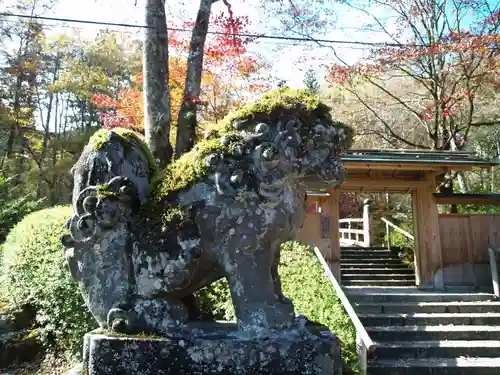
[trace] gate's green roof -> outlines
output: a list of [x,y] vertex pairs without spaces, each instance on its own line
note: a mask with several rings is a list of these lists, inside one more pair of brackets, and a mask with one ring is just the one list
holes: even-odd
[[499,161],[488,160],[477,157],[474,153],[463,152],[443,151],[413,150],[367,150],[363,149],[357,150],[353,149],[347,151],[342,157],[342,162],[353,163],[394,163],[417,164],[426,164],[476,166],[480,166],[484,167],[498,165]]

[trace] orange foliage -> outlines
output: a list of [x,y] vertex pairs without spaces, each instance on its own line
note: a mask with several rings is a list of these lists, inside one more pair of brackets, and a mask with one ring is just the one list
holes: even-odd
[[[268,85],[260,81],[252,82],[251,77],[259,72],[261,67],[257,60],[250,56],[245,56],[246,46],[252,39],[233,35],[245,32],[248,22],[247,17],[236,17],[230,12],[229,16],[222,14],[212,17],[211,22],[218,34],[213,38],[208,38],[205,46],[204,67],[202,79],[202,97],[194,99],[200,104],[200,111],[204,120],[211,121],[220,119],[230,110],[242,104],[244,97],[234,98],[233,93],[242,82],[234,82],[240,79],[247,80],[243,84],[243,90],[250,92],[260,92],[268,89]],[[144,127],[143,120],[144,113],[142,87],[144,78],[140,75],[134,79],[132,87],[120,90],[114,98],[102,94],[96,95],[92,98],[93,104],[101,110],[100,119],[103,127],[110,128],[119,126],[142,132]],[[174,121],[183,100],[187,63],[185,56],[189,49],[189,40],[186,33],[179,33],[173,32],[169,37],[170,58],[169,63],[169,84],[171,99],[171,117]],[[182,23],[181,28],[194,27],[192,23]]]

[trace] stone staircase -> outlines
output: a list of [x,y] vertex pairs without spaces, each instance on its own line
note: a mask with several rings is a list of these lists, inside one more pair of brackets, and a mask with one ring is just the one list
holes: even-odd
[[342,285],[349,286],[358,286],[362,287],[369,286],[388,286],[392,287],[405,286],[415,286],[415,278],[414,271],[410,269],[394,254],[388,250],[383,248],[356,248],[346,247],[341,249],[341,279]]
[[[342,249],[341,260],[341,276],[344,290],[369,336],[376,344],[375,349],[368,354],[367,374],[373,375],[500,375],[500,302],[496,301],[492,294],[480,293],[423,292],[415,287],[412,271],[386,250],[380,249],[351,249]],[[397,283],[405,279],[405,284]]]

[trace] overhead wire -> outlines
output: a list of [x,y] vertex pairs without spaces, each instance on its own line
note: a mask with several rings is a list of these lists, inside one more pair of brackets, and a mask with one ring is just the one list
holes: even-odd
[[[262,40],[264,41],[259,41],[259,45],[268,46],[273,46],[280,47],[278,46],[289,47],[304,47],[304,43],[302,43],[295,41],[284,41]],[[119,33],[125,35],[138,35],[139,30],[132,31],[128,30],[112,28],[113,29],[108,28],[104,29],[106,30]],[[55,24],[48,24],[48,26],[55,26],[76,31],[82,31],[87,29],[85,27],[73,26],[62,24],[57,25]],[[346,48],[350,50],[359,50],[368,51],[370,46],[339,46],[339,50]],[[17,20],[3,20],[1,21],[10,24],[17,24],[21,21]],[[329,46],[321,45],[315,45],[315,48],[323,49]],[[311,43],[315,42],[309,41]]]
[[[274,54],[277,48],[284,47],[292,48],[297,47],[305,47],[304,43],[302,43],[295,41],[285,41],[267,40],[259,41],[258,47],[259,46],[266,48],[271,48]],[[72,30],[76,32],[82,31],[86,29],[84,26],[73,26],[65,24],[49,24],[46,26],[55,26],[64,28]],[[118,33],[122,35],[136,36],[139,30],[132,31],[128,30],[113,28],[114,29],[107,28],[105,29],[109,31]],[[366,46],[348,46],[338,46],[338,51],[346,49],[351,50],[365,51],[369,51],[370,47]],[[17,24],[21,22],[20,20],[3,20],[2,22],[13,24]],[[329,47],[321,44],[315,46],[315,48],[324,49]],[[251,53],[259,53],[258,49],[256,50],[251,48],[249,51]]]
[[[264,40],[259,42],[263,45],[272,46],[276,46],[297,47],[304,46],[304,44],[296,41],[280,41]],[[133,31],[121,29],[111,28],[113,29],[107,28],[104,30],[125,34],[132,35],[136,35],[140,30],[135,30]],[[55,26],[73,30],[86,30],[86,27],[72,26],[63,24],[58,25],[54,24],[50,24],[47,26]],[[352,50],[369,50],[369,46],[342,46],[338,49],[348,48]],[[17,20],[4,20],[3,22],[11,24],[17,24],[20,22]],[[315,48],[328,48],[328,46],[322,45],[315,45]],[[307,41],[313,43],[313,41]]]
[[[207,34],[220,35],[226,35],[243,37],[260,39],[281,40],[285,41],[308,42],[353,45],[359,45],[377,47],[397,47],[399,48],[409,46],[409,44],[400,43],[374,42],[354,41],[330,39],[283,36],[265,34],[249,33],[230,33],[214,31],[207,31]],[[144,29],[155,29],[155,27],[151,26],[127,23],[120,23],[99,21],[67,18],[30,15],[11,13],[1,12],[0,16],[7,17],[27,18],[33,20],[40,20],[87,24],[120,27]],[[167,27],[167,31],[188,32],[192,32],[192,29],[173,27]],[[412,47],[428,47],[428,45],[422,44],[411,44]]]
[[[78,31],[83,31],[88,29],[84,26],[73,26],[65,24],[56,24],[50,23],[52,24],[44,24],[45,26],[54,27],[61,27],[61,28],[73,30]],[[130,30],[114,28],[106,28],[104,29],[99,29],[102,30],[106,30],[111,32],[115,32],[125,34],[132,35],[136,35],[141,31],[139,30]],[[10,24],[20,24],[20,20],[1,20],[1,22],[4,22]]]

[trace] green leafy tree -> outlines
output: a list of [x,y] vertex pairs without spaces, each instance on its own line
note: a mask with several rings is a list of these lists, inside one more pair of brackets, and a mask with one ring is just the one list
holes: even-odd
[[5,178],[0,176],[0,243],[4,242],[7,235],[14,225],[22,219],[26,215],[40,208],[44,201],[36,199],[33,194],[19,194],[19,186],[16,187],[12,182],[12,178]]
[[305,72],[303,83],[306,88],[313,94],[318,94],[320,89],[320,85],[316,76],[316,74],[314,70],[310,69]]

